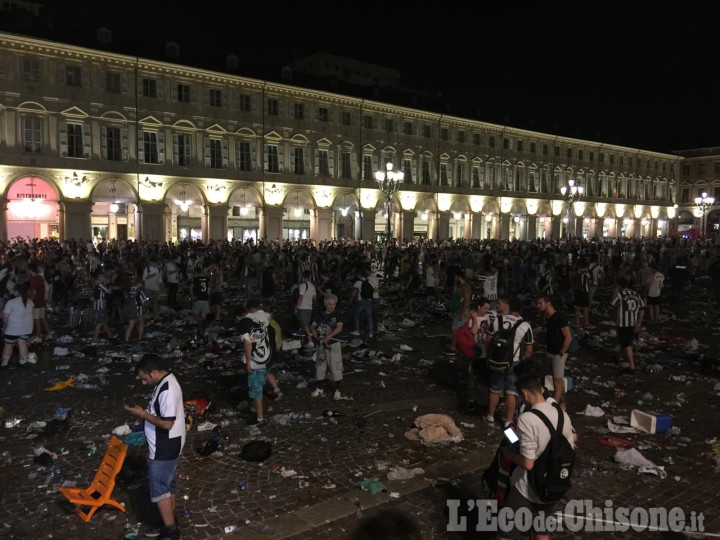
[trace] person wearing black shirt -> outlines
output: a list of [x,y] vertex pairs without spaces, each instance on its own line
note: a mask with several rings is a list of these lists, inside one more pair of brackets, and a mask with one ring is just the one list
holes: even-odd
[[556,311],[550,296],[540,296],[537,301],[538,312],[546,317],[546,351],[552,362],[553,396],[564,410],[565,404],[564,371],[569,349],[572,341],[572,337],[567,319],[564,314]]
[[197,318],[198,322],[203,322],[210,312],[209,299],[210,277],[208,273],[210,266],[209,264],[204,264],[200,271],[193,279],[191,291],[192,310],[192,314]]

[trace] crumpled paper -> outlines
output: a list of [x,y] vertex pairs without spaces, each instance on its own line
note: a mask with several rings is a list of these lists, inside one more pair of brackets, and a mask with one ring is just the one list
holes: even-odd
[[600,417],[605,416],[605,412],[602,408],[593,406],[588,404],[583,412],[577,413],[579,414],[591,417]]
[[392,468],[387,472],[386,476],[388,480],[406,480],[414,478],[416,476],[424,473],[424,470],[421,468],[408,469],[398,466]]
[[667,476],[664,466],[658,466],[646,458],[635,448],[631,448],[629,449],[618,449],[614,457],[615,461],[623,465],[631,467],[638,467],[638,474],[653,474],[663,479]]
[[637,429],[630,426],[616,424],[612,422],[612,421],[608,419],[607,426],[610,432],[617,433],[638,433]]
[[124,436],[128,435],[133,431],[129,428],[128,424],[124,424],[122,425],[117,427],[112,431],[113,435],[120,436]]

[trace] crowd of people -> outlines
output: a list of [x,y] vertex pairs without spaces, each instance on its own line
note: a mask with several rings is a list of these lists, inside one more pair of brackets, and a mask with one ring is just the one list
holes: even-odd
[[[552,393],[541,409],[556,423],[559,417],[552,404],[564,409],[564,374],[568,355],[576,346],[575,331],[593,331],[594,308],[600,296],[617,310],[617,337],[623,369],[634,373],[633,340],[643,326],[659,322],[666,283],[671,284],[670,302],[676,305],[701,274],[711,276],[715,303],[720,305],[720,251],[708,240],[618,238],[575,241],[425,240],[389,244],[355,241],[186,242],[101,241],[20,239],[0,245],[0,284],[4,340],[2,367],[7,367],[17,345],[19,365],[38,362],[32,348],[54,338],[50,323],[91,326],[87,336],[93,345],[108,340],[143,341],[147,319],[157,318],[163,309],[183,318],[188,326],[201,329],[214,321],[235,325],[244,344],[237,357],[248,373],[248,396],[256,415],[251,425],[262,428],[264,388],[269,382],[275,400],[282,396],[271,368],[273,357],[279,353],[281,331],[276,319],[315,354],[316,373],[310,396],[331,395],[335,400],[352,399],[342,392],[343,366],[341,343],[348,335],[373,342],[390,312],[413,314],[432,306],[444,305],[453,320],[448,329],[448,351],[466,359],[462,373],[468,393],[468,406],[475,406],[479,386],[489,391],[484,419],[489,423],[516,426],[527,441],[534,436],[531,422],[516,419],[518,400],[532,408],[539,402],[537,384],[518,368],[533,357],[534,337],[529,317],[538,315],[545,324],[545,348],[551,365]],[[174,467],[150,470],[155,479],[153,498],[160,504],[167,538],[176,534],[168,501],[173,493]],[[162,419],[158,404],[129,411],[150,423],[148,441],[157,439],[156,430],[179,431]],[[143,385],[167,381],[167,373],[154,358],[137,367]],[[537,498],[525,488],[508,498],[514,504],[539,505]],[[537,313],[521,313],[522,301],[535,298]],[[504,403],[503,420],[495,419],[502,399]],[[177,380],[171,379],[173,392],[180,392]],[[512,457],[521,468],[528,462]],[[524,459],[533,459],[534,454],[523,452]]]

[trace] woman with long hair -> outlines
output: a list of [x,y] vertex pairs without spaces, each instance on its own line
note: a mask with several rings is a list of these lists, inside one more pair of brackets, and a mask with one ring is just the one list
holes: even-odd
[[7,366],[13,353],[14,347],[17,342],[20,357],[19,361],[20,365],[37,362],[34,357],[28,358],[28,342],[33,331],[33,314],[34,304],[29,297],[30,291],[27,283],[21,283],[16,288],[19,295],[6,303],[2,313],[2,317],[4,324],[4,339],[5,343],[3,353],[2,364],[3,368]]

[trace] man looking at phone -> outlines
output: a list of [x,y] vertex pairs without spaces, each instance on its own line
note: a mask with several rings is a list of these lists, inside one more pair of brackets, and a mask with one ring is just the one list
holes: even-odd
[[[551,514],[556,503],[544,503],[533,490],[528,478],[528,471],[532,470],[536,460],[540,457],[551,439],[551,434],[543,420],[530,410],[536,410],[545,415],[553,426],[558,427],[559,413],[564,416],[562,434],[574,449],[577,439],[568,414],[557,407],[554,398],[544,399],[542,382],[534,375],[526,374],[518,378],[515,385],[521,399],[526,405],[526,411],[518,417],[517,428],[518,444],[506,446],[503,450],[503,455],[517,465],[513,472],[510,480],[511,490],[506,500],[505,508],[510,508],[516,513],[523,507],[531,512],[534,531],[530,536],[536,540],[546,540],[550,538],[543,527],[535,528],[537,524],[535,518],[540,512],[544,512],[545,518]],[[508,539],[525,537],[528,533],[513,530],[500,533],[497,538]],[[545,520],[536,520],[541,524]]]
[[155,354],[145,354],[135,367],[136,377],[146,386],[153,386],[152,397],[146,409],[139,406],[125,406],[126,411],[144,420],[144,429],[149,451],[149,481],[151,501],[156,503],[163,523],[163,528],[147,530],[144,536],[153,537],[161,536],[161,540],[180,538],[174,515],[176,503],[177,479],[176,471],[180,454],[184,445],[186,434],[184,416],[184,407],[181,388],[175,376],[162,367],[160,357]]

